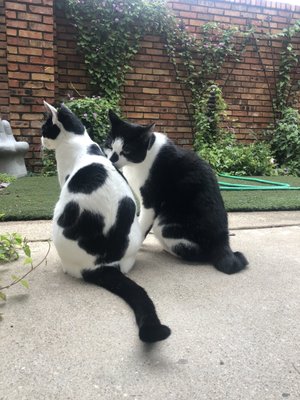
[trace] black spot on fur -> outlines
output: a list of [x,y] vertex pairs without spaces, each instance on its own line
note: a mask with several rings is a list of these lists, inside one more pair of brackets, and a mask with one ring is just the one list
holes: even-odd
[[104,156],[104,154],[101,149],[97,144],[93,144],[89,146],[88,149],[87,153],[90,155],[95,155]]
[[70,175],[68,174],[65,178],[65,182],[69,179]]
[[55,124],[53,124],[52,120],[52,116],[49,116],[45,123],[43,124],[42,129],[42,137],[50,139],[55,140],[58,136],[60,132],[60,128]]
[[66,205],[64,210],[58,220],[58,225],[64,228],[63,234],[69,239],[78,242],[78,245],[88,253],[96,257],[95,265],[102,264],[118,261],[123,257],[128,246],[128,237],[135,215],[136,209],[134,201],[130,197],[125,197],[120,202],[115,223],[105,235],[103,234],[104,226],[104,217],[98,213],[93,213],[87,210],[80,211],[79,205],[75,202],[70,202]]
[[111,155],[110,160],[112,163],[116,163],[119,159],[118,153],[117,155],[115,152]]
[[100,164],[96,163],[91,164],[86,166],[78,170],[75,174],[70,180],[68,184],[68,188],[70,192],[75,193],[80,193],[89,194],[98,189],[103,185],[107,177],[107,172],[104,166]]
[[71,110],[66,107],[66,106],[62,105],[60,109],[58,111],[58,121],[61,122],[65,129],[66,130],[73,133],[81,135],[82,133],[83,135],[85,130],[84,126],[81,122]]
[[[105,260],[112,260],[121,259],[125,252],[127,248],[128,244],[128,237],[134,218],[135,218],[136,208],[134,201],[128,197],[124,197],[120,202],[118,208],[116,219],[114,226],[112,226],[107,235],[106,247],[107,251]],[[98,257],[96,264],[104,263],[100,256]]]
[[62,214],[60,216],[57,223],[63,228],[67,228],[68,229],[76,224],[76,222],[79,216],[80,211],[80,207],[77,203],[72,201],[72,202],[67,203]]

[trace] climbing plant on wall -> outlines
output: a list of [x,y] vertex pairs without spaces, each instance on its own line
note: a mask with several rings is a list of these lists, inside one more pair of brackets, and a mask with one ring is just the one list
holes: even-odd
[[[300,59],[299,51],[292,42],[300,32],[300,20],[273,36],[271,29],[267,32],[257,32],[250,26],[243,29],[212,23],[202,25],[197,35],[189,33],[182,21],[174,16],[164,0],[64,0],[64,3],[57,2],[57,6],[64,4],[67,14],[73,22],[78,32],[78,45],[84,55],[91,84],[94,88],[94,93],[108,99],[116,104],[120,98],[120,93],[132,60],[139,48],[143,36],[148,34],[160,36],[165,44],[165,48],[176,73],[176,77],[184,90],[189,89],[193,100],[186,99],[186,105],[199,137],[208,143],[218,136],[217,125],[222,121],[222,111],[217,106],[215,111],[204,103],[211,95],[211,87],[220,100],[223,95],[217,85],[220,71],[226,62],[230,62],[227,66],[227,78],[223,76],[223,86],[226,86],[227,80],[237,63],[243,60],[243,52],[251,46],[256,52],[267,82],[274,115],[274,127],[284,113],[286,108],[292,106],[300,87],[299,73]],[[261,52],[259,44],[264,41],[268,45],[263,47],[270,49],[273,65],[264,66],[264,56]],[[206,127],[204,136],[204,121]]]
[[121,88],[124,82],[126,74],[130,68],[130,62],[138,50],[142,37],[147,34],[159,34],[168,29],[178,32],[177,21],[170,13],[164,2],[160,0],[149,1],[143,0],[65,0],[66,12],[73,20],[78,33],[78,45],[84,54],[89,74],[91,79],[90,83],[97,90],[97,94],[110,98],[119,97]]
[[204,93],[216,78],[225,61],[239,62],[251,31],[241,32],[236,27],[222,28],[218,23],[211,23],[203,25],[201,34],[196,36],[189,33],[185,28],[184,24],[174,16],[164,0],[65,0],[66,12],[73,21],[78,33],[78,45],[84,54],[91,83],[97,94],[110,99],[120,97],[120,90],[125,80],[126,74],[130,69],[130,62],[138,50],[142,37],[147,34],[155,34],[160,35],[165,44],[165,48],[175,69],[177,80],[192,92],[192,108],[188,103],[186,108],[194,114],[201,111],[199,104]]

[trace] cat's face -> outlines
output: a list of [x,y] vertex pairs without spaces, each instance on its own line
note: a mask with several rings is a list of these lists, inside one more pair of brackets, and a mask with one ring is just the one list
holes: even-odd
[[48,114],[48,118],[42,127],[42,145],[49,149],[56,149],[58,145],[63,138],[66,138],[70,135],[84,135],[85,129],[81,122],[75,115],[72,111],[62,104],[59,110],[58,110],[49,104],[44,101],[44,105]]
[[145,159],[147,151],[150,145],[154,124],[144,126],[130,123],[119,118],[111,109],[109,112],[109,116],[111,124],[111,130],[107,140],[106,147],[108,148],[107,155],[110,160],[116,167],[121,168],[126,165],[133,163],[140,163]]

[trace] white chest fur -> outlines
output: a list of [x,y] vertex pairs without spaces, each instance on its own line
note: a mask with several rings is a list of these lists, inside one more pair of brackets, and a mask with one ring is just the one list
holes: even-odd
[[147,153],[146,157],[142,163],[126,165],[123,169],[124,176],[125,176],[133,190],[140,197],[140,189],[146,181],[149,175],[150,170],[161,148],[167,141],[167,137],[161,133],[155,132],[155,142]]

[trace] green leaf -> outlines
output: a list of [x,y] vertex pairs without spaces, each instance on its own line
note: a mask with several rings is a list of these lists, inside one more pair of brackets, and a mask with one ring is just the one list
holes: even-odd
[[26,256],[30,258],[31,256],[31,250],[28,244],[26,243],[25,245],[24,243],[23,250]]
[[26,289],[29,289],[29,284],[27,280],[22,279],[20,282]]
[[31,257],[26,257],[24,260],[23,264],[25,265],[30,264],[32,264],[33,260]]
[[0,299],[3,299],[1,300],[6,301],[7,300],[7,296],[2,292],[0,290]]

